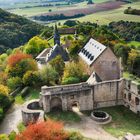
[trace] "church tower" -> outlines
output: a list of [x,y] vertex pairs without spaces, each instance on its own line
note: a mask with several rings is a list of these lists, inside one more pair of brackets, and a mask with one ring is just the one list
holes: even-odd
[[54,45],[57,45],[55,44],[60,45],[60,35],[58,31],[57,24],[55,24],[54,33]]

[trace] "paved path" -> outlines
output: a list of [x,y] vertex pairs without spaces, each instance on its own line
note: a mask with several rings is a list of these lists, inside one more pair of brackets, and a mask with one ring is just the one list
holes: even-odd
[[19,105],[13,105],[9,110],[6,115],[4,119],[0,125],[0,134],[4,133],[8,134],[13,130],[17,131],[17,126],[22,119],[20,118],[22,118],[21,115],[21,106]]
[[90,138],[94,140],[116,140],[118,139],[114,137],[105,131],[104,130],[101,125],[96,124],[90,117],[84,115],[80,112],[76,111],[77,114],[81,117],[81,121],[78,123],[66,124],[65,127],[67,130],[74,130],[78,131],[84,136],[88,138]]

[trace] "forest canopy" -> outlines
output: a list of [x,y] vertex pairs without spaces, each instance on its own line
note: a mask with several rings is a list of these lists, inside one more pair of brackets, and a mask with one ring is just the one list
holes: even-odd
[[23,17],[12,14],[1,9],[0,10],[0,54],[9,48],[14,48],[19,47],[19,46],[24,44],[31,38],[36,35],[41,33],[42,29],[44,28],[43,26],[29,20]]

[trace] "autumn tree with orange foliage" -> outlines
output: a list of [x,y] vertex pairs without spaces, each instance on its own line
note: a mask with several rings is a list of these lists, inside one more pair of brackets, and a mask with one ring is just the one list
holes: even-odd
[[18,77],[22,78],[24,74],[28,71],[36,71],[38,70],[37,63],[32,57],[31,55],[25,54],[21,52],[17,52],[15,53],[10,55],[7,61],[8,64],[6,70],[7,71],[9,76],[12,77]]
[[45,121],[47,122],[38,122],[35,124],[31,124],[28,126],[27,127],[24,131],[20,133],[16,136],[16,140],[66,140],[68,139],[68,135],[63,129],[63,124],[61,122],[57,122],[50,120]]
[[32,58],[32,56],[21,52],[16,52],[16,53],[9,56],[8,60],[8,64],[10,67],[14,67],[17,63],[24,59]]

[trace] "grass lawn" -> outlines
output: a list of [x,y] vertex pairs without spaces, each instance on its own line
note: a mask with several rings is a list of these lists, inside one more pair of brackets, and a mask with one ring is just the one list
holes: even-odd
[[39,92],[41,92],[37,89],[32,89],[34,88],[30,89],[29,94],[24,98],[21,97],[21,95],[16,96],[15,99],[15,103],[17,104],[21,104],[26,103],[24,102],[31,100],[40,98],[39,97]]
[[46,113],[46,118],[49,118],[57,121],[70,122],[79,122],[81,120],[79,116],[73,112],[69,111],[64,112],[60,111],[51,111],[53,112]]
[[134,113],[123,106],[116,106],[118,107],[114,107],[102,108],[101,110],[105,111],[111,115],[112,117],[112,122],[108,124],[103,126],[103,127],[106,131],[110,133],[116,137],[124,136],[127,132],[129,132],[135,134],[140,134],[140,116],[139,116],[135,114]]

